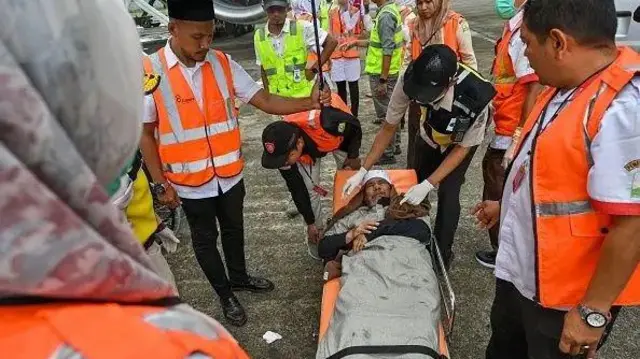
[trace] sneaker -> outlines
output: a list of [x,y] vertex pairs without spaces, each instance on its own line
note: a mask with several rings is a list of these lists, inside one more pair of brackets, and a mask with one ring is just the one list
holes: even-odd
[[494,269],[496,261],[497,251],[493,250],[491,251],[480,251],[476,252],[475,257],[476,261],[481,265],[487,268]]
[[400,155],[402,154],[402,150],[400,146],[401,145],[396,145],[394,153],[394,155]]
[[383,155],[378,161],[376,164],[377,165],[387,165],[396,164],[397,162],[395,156],[391,155]]

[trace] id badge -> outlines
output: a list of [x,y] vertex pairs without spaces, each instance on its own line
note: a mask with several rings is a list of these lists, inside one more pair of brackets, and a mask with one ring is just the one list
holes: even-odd
[[315,192],[322,197],[326,197],[328,195],[328,191],[322,187],[318,185],[314,185],[313,190]]
[[517,191],[521,186],[524,179],[527,174],[527,170],[529,165],[529,160],[527,159],[526,161],[522,163],[520,167],[519,167],[515,176],[513,180],[513,193],[517,192]]
[[300,69],[296,68],[293,73],[293,78],[294,82],[299,83],[301,80],[301,73]]

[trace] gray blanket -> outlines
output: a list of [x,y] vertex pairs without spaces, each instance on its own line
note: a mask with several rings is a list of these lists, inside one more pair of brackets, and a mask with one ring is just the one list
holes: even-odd
[[[345,348],[356,346],[407,345],[419,345],[438,350],[438,323],[440,319],[440,294],[429,251],[424,245],[413,239],[397,236],[382,236],[366,245],[362,252],[343,257],[343,271],[341,279],[341,288],[329,328],[319,344],[316,359],[325,359]],[[423,354],[384,355],[356,354],[346,357],[350,359],[392,358],[397,359],[425,359],[430,357]]]

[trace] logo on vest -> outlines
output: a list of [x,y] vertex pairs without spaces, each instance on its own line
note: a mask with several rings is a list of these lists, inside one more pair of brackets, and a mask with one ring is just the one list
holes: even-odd
[[275,150],[275,144],[273,143],[264,143],[265,149],[269,154],[273,154]]
[[338,132],[342,134],[344,133],[346,127],[346,123],[343,122],[338,125]]
[[637,170],[640,169],[640,158],[635,160],[631,161],[624,166],[625,170],[630,173],[632,177],[631,190],[631,198],[637,199],[640,198],[640,171]]
[[194,97],[187,98],[183,98],[179,95],[178,94],[175,98],[176,102],[178,103],[182,103],[187,104],[192,102],[196,100],[195,99]]

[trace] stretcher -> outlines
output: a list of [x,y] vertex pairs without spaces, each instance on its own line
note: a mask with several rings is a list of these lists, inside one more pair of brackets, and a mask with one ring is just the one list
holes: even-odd
[[[439,346],[438,351],[442,358],[449,358],[449,350],[448,348],[449,340],[453,327],[455,316],[455,295],[445,268],[443,258],[435,240],[432,237],[430,251],[433,258],[433,262],[436,267],[434,269],[438,277],[438,285],[442,299],[442,312],[438,330],[439,334]],[[323,294],[321,306],[321,312],[319,332],[319,342],[323,338],[327,331],[335,308],[337,298],[341,288],[340,278],[335,278],[325,283],[323,289]],[[411,170],[388,170],[387,172],[398,193],[404,193],[410,188],[417,183],[417,177],[415,171]],[[333,209],[334,214],[341,208],[349,202],[350,198],[342,199],[342,189],[347,179],[355,173],[354,171],[347,171],[341,170],[337,172],[334,180]]]

